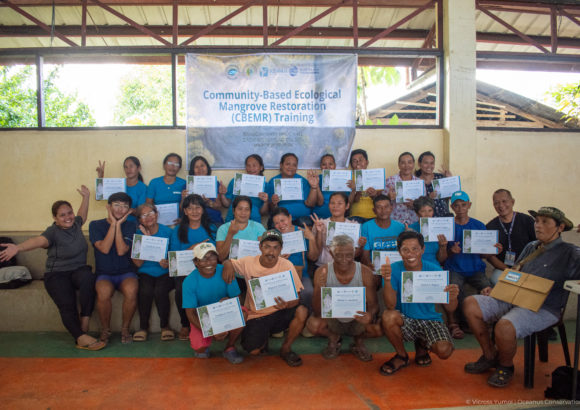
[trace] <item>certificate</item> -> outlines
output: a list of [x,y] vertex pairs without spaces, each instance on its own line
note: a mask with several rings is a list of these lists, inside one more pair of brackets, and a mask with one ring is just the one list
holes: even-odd
[[168,251],[169,273],[169,277],[187,276],[196,268],[193,262],[194,255],[193,254],[193,250],[186,250],[182,251]]
[[187,178],[187,188],[189,194],[197,194],[203,196],[207,198],[217,198],[217,176],[193,176],[189,175]]
[[321,287],[321,318],[353,318],[358,315],[357,312],[365,312],[366,310],[365,287]]
[[131,258],[141,260],[158,262],[166,258],[168,243],[168,238],[157,237],[146,235],[134,234],[131,254]]
[[329,247],[335,235],[346,235],[352,238],[354,242],[354,246],[358,248],[358,242],[360,235],[360,224],[356,223],[337,222],[329,221],[327,223],[327,232],[326,245]]
[[265,192],[265,178],[264,176],[236,173],[234,179],[233,191],[233,195],[243,195],[251,197],[258,197],[260,192]]
[[438,217],[436,218],[420,218],[420,232],[424,237],[425,242],[438,242],[437,235],[442,234],[446,237],[447,241],[454,241],[454,217]]
[[294,280],[291,271],[286,271],[248,280],[248,287],[257,310],[264,309],[276,305],[274,298],[279,297],[287,302],[298,299],[298,295],[295,286]]
[[443,291],[449,283],[449,271],[403,271],[401,278],[401,303],[449,303],[449,297],[448,292]]
[[121,192],[126,192],[126,178],[97,178],[96,181],[95,200],[108,200],[109,196],[114,193]]
[[451,197],[454,192],[461,190],[461,184],[459,176],[453,176],[445,178],[438,179],[434,179],[432,182],[433,189],[437,194],[438,199]]
[[235,297],[219,302],[201,307],[196,309],[204,338],[210,337],[222,333],[246,326],[239,300],[239,298]]
[[398,251],[372,251],[372,258],[374,269],[374,274],[380,275],[380,267],[386,263],[386,258],[389,258],[389,264],[391,265],[394,263],[402,260],[402,258]]
[[322,191],[344,191],[349,192],[352,190],[347,186],[347,182],[352,179],[352,172],[345,170],[330,170],[326,169],[322,171]]
[[306,251],[305,240],[302,231],[298,230],[296,231],[282,234],[283,240],[283,247],[281,253],[284,255],[297,253]]
[[178,218],[178,203],[170,203],[168,204],[160,204],[156,205],[158,213],[158,223],[169,226],[175,225]]
[[386,181],[384,169],[367,169],[363,170],[355,170],[354,172],[356,191],[361,192],[365,191],[369,188],[373,188],[377,190],[384,190]]
[[498,230],[463,230],[463,244],[462,251],[463,253],[484,254],[498,254],[498,249],[494,246],[498,241]]
[[253,256],[260,255],[261,251],[259,247],[259,241],[248,240],[240,239],[233,239],[230,248],[229,259],[240,259],[247,256]]
[[421,196],[425,195],[425,185],[423,180],[413,180],[409,181],[398,181],[395,183],[396,193],[396,203],[403,203],[407,201],[416,199]]
[[274,181],[274,193],[278,195],[281,201],[294,200],[304,200],[303,195],[302,186],[302,182],[303,182],[301,178],[276,178]]

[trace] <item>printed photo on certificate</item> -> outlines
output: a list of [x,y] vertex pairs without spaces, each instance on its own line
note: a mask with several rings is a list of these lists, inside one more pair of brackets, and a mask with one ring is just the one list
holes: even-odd
[[254,256],[262,254],[259,247],[259,241],[248,240],[240,239],[233,239],[230,248],[229,259],[240,259],[247,256]]
[[352,190],[347,186],[348,181],[352,179],[352,171],[344,170],[330,170],[326,169],[322,171],[322,191],[329,191],[334,192],[338,191],[349,192]]
[[376,190],[384,190],[386,182],[385,173],[385,168],[381,169],[375,169],[355,170],[354,174],[356,190],[358,192],[364,192],[369,188],[373,188]]
[[109,196],[114,193],[121,192],[126,192],[126,178],[96,178],[95,200],[108,200]]
[[298,230],[296,231],[282,234],[283,240],[283,247],[281,253],[283,255],[288,255],[292,254],[306,251],[306,246],[305,241],[302,230]]
[[321,318],[353,318],[358,315],[357,312],[366,312],[366,287],[321,287]]
[[153,236],[134,234],[131,254],[131,258],[141,260],[158,262],[166,258],[168,245],[168,238],[157,237]]
[[158,223],[169,226],[175,225],[178,218],[178,203],[170,203],[168,204],[160,204],[156,205],[158,213]]
[[421,196],[425,195],[425,185],[423,180],[412,180],[410,181],[398,181],[395,183],[396,193],[396,203],[403,203],[409,200],[414,200]]
[[374,271],[375,274],[380,275],[380,267],[386,263],[386,259],[389,258],[389,264],[391,265],[394,263],[402,260],[401,256],[398,251],[372,251],[372,255],[371,255],[373,263]]
[[236,173],[234,179],[233,191],[233,195],[243,195],[251,197],[258,197],[260,192],[265,192],[265,177],[263,176],[246,174],[240,173]]
[[434,217],[432,218],[420,218],[420,232],[424,237],[425,242],[438,242],[438,235],[442,234],[446,237],[447,241],[454,241],[454,217]]
[[449,293],[444,291],[445,287],[449,284],[449,271],[403,271],[401,278],[401,303],[441,303],[445,304],[449,303]]
[[298,299],[298,294],[296,290],[295,285],[291,271],[286,271],[248,280],[248,287],[256,308],[258,310],[264,309],[276,305],[275,297],[279,297],[288,302]]
[[186,250],[182,251],[168,251],[169,277],[187,276],[194,270],[196,269],[195,265],[193,261],[193,250]]
[[278,178],[274,180],[274,192],[279,196],[280,200],[304,200],[303,196],[302,185],[302,178]]
[[206,338],[213,336],[239,328],[244,327],[245,323],[240,303],[239,298],[235,297],[212,304],[201,307],[196,309],[200,324],[202,329],[203,337]]
[[494,246],[498,241],[498,230],[463,230],[463,244],[462,251],[463,253],[486,254],[497,254],[499,249]]
[[346,235],[353,239],[355,247],[358,247],[358,242],[360,235],[360,224],[356,223],[337,222],[331,221],[327,221],[327,230],[326,245],[330,245],[335,235]]
[[438,179],[434,179],[432,182],[433,189],[436,193],[438,199],[445,198],[450,198],[454,192],[461,190],[461,185],[460,176],[454,176],[445,178]]
[[189,194],[197,194],[203,196],[207,198],[217,198],[217,189],[218,185],[216,176],[197,176],[187,175],[187,189]]

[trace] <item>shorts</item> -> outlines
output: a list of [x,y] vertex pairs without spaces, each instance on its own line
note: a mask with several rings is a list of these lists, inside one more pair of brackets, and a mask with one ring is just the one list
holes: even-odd
[[492,323],[502,319],[510,321],[515,329],[517,339],[525,338],[535,332],[543,330],[559,321],[559,317],[547,310],[542,308],[536,312],[507,303],[493,298],[489,296],[478,295],[474,295],[482,313],[483,320],[488,323]]
[[190,329],[189,338],[192,349],[197,350],[211,346],[212,342],[212,337],[204,338],[202,331],[195,326],[191,324]]
[[416,340],[420,340],[424,342],[426,348],[429,349],[434,344],[441,341],[448,342],[453,345],[453,340],[444,322],[436,320],[427,320],[411,318],[401,314],[403,321],[403,325],[401,329],[404,341],[412,342]]
[[110,282],[117,291],[124,280],[129,278],[133,278],[137,279],[137,274],[133,272],[128,272],[126,273],[117,275],[113,275],[101,274],[97,276],[96,281],[106,280]]
[[280,310],[272,314],[254,319],[248,320],[241,336],[241,345],[248,353],[256,349],[264,347],[267,344],[270,334],[285,331],[289,326],[295,315],[297,306],[292,308]]
[[343,322],[336,319],[325,319],[328,329],[333,333],[337,335],[359,336],[365,332],[366,326],[363,324],[353,319],[347,322]]

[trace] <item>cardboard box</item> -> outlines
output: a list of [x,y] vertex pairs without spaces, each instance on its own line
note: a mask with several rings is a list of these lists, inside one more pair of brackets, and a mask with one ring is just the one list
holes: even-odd
[[554,281],[514,270],[506,269],[499,278],[498,282],[492,290],[490,296],[495,298],[532,311],[536,312],[540,309],[544,302],[554,283]]

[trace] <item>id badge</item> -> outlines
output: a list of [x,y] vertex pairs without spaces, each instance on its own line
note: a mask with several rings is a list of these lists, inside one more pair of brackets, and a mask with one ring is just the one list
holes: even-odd
[[506,251],[505,255],[504,264],[511,267],[512,266],[515,264],[516,255],[515,252],[511,251]]

